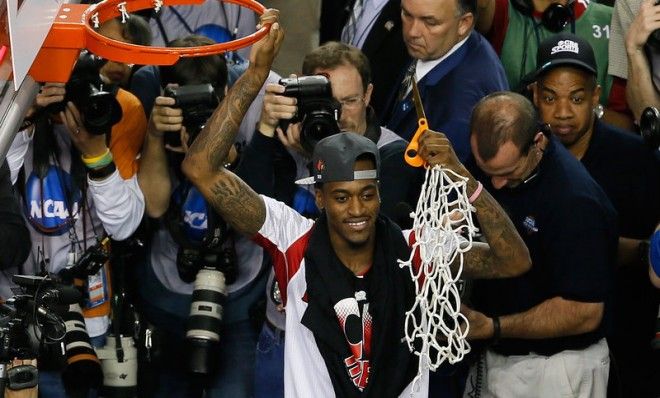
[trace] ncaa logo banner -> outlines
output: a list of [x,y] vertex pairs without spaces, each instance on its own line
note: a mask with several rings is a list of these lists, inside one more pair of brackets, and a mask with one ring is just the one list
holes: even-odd
[[30,223],[37,231],[49,235],[60,235],[68,231],[75,223],[78,218],[81,201],[81,193],[79,189],[73,187],[73,181],[70,175],[59,167],[51,165],[42,180],[33,171],[28,178],[25,187],[25,206],[24,210]]

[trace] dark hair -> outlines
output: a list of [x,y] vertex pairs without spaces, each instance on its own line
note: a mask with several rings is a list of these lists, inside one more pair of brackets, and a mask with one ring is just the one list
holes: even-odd
[[457,10],[459,13],[459,15],[463,15],[467,13],[472,13],[474,17],[475,22],[477,18],[477,0],[456,0],[457,2]]
[[535,135],[539,130],[538,115],[532,103],[525,97],[517,93],[500,91],[490,94],[479,101],[476,105],[472,113],[470,125],[470,133],[476,137],[477,151],[479,156],[484,162],[493,158],[504,143],[512,141],[522,154],[526,153],[532,145]]
[[312,75],[316,69],[332,69],[344,65],[350,65],[355,67],[360,75],[362,80],[363,88],[366,92],[367,87],[371,81],[371,71],[369,61],[365,54],[356,47],[335,41],[331,41],[324,44],[306,55],[303,62],[302,71],[303,75]]
[[152,36],[150,27],[147,21],[139,15],[135,14],[129,14],[129,16],[123,23],[120,17],[114,18],[106,21],[102,24],[113,22],[119,24],[120,32],[121,36],[128,42],[131,44],[149,46],[152,40]]
[[150,27],[147,21],[142,17],[136,14],[130,14],[130,16],[122,26],[122,35],[133,44],[140,45],[149,46],[152,40],[152,36]]
[[[210,83],[220,97],[224,91],[227,81],[228,72],[225,58],[222,55],[217,54],[201,57],[181,58],[176,64],[169,66],[160,66],[161,80],[161,84],[164,88],[167,84],[174,83],[181,85],[198,84]],[[185,37],[173,40],[168,45],[168,47],[192,47],[216,44],[214,41],[206,37],[198,35],[190,35]]]

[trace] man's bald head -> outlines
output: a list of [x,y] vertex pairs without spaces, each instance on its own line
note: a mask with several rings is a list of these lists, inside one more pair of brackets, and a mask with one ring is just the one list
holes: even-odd
[[526,153],[531,145],[536,134],[539,130],[537,113],[532,103],[522,95],[516,93],[503,91],[493,93],[485,97],[477,103],[472,113],[470,128],[473,144],[473,149],[482,161],[488,161],[496,155],[499,148],[508,141],[512,141],[522,154]]

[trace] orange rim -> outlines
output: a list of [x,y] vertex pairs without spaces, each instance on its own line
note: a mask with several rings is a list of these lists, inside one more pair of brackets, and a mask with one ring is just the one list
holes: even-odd
[[[126,12],[130,13],[144,9],[153,8],[155,4],[154,0],[104,0],[87,8],[82,15],[82,21],[85,31],[85,47],[93,53],[101,57],[115,61],[128,63],[158,65],[172,65],[180,58],[206,56],[240,49],[255,43],[268,33],[271,24],[266,24],[252,34],[229,42],[197,47],[154,47],[130,44],[108,38],[95,31],[92,25],[96,16],[99,24],[122,15],[118,7],[120,3],[124,3]],[[248,8],[261,15],[265,12],[266,8],[255,0],[221,0]],[[162,6],[177,5],[200,4],[204,0],[162,0]]]

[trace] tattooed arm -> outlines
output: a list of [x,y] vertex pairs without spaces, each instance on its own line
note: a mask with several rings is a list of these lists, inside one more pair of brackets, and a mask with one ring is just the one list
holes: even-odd
[[189,149],[182,165],[183,172],[198,189],[224,220],[236,230],[249,236],[259,231],[265,219],[265,209],[263,201],[252,189],[239,178],[224,167],[224,162],[237,134],[242,119],[268,76],[272,62],[279,49],[284,34],[278,24],[279,11],[270,9],[260,18],[260,24],[272,23],[269,33],[252,47],[248,69],[233,86],[219,107],[213,114],[200,134]]
[[[503,209],[486,190],[482,190],[472,205],[476,208],[476,214],[487,243],[473,242],[472,249],[465,254],[463,271],[465,276],[473,278],[500,278],[516,276],[526,272],[531,266],[531,260],[527,247]],[[468,177],[467,191],[470,196],[477,190],[478,183],[457,158],[448,140],[444,134],[435,132],[429,130],[422,135],[419,141],[420,145],[420,156],[431,166],[439,164],[446,166],[464,177]]]

